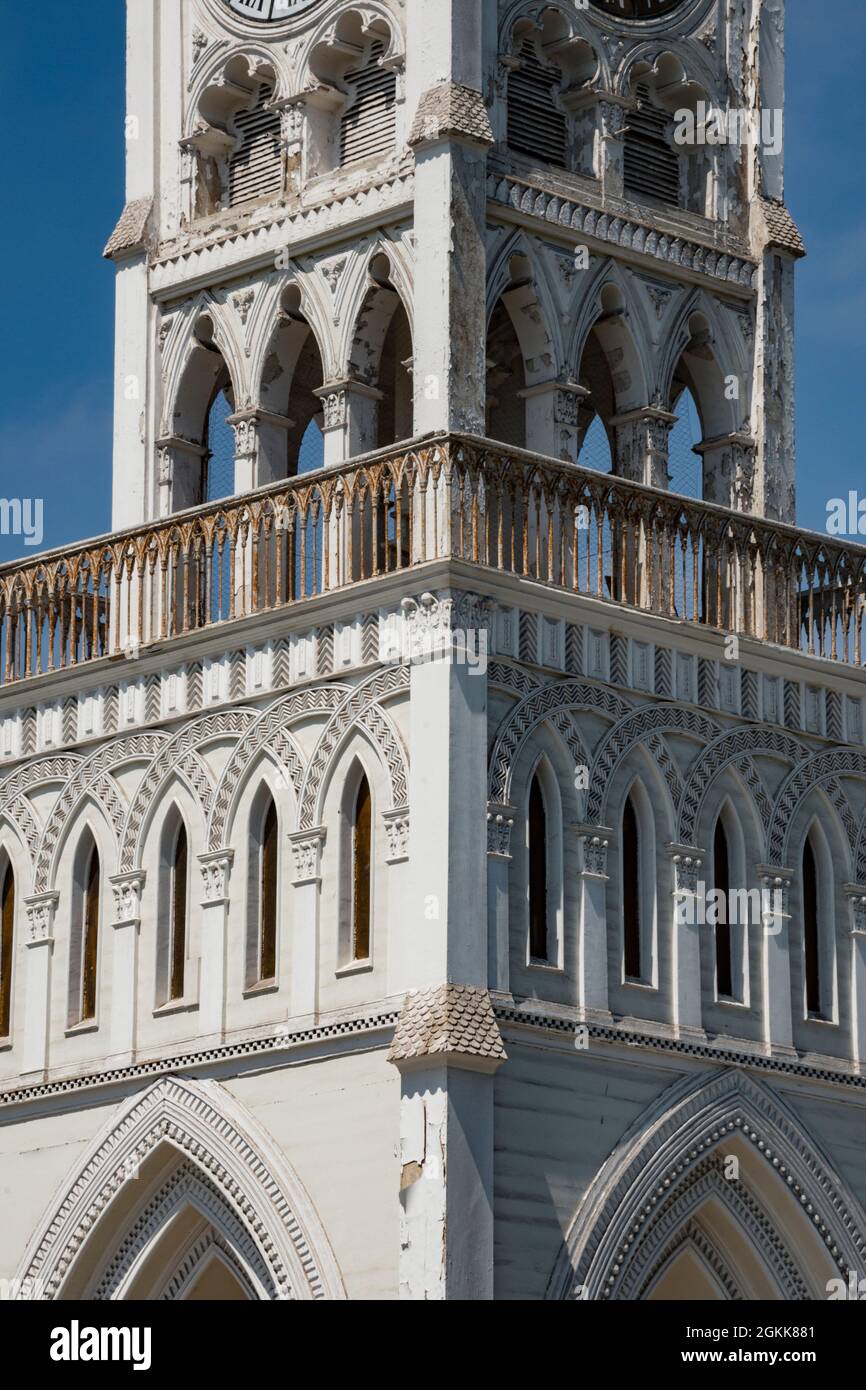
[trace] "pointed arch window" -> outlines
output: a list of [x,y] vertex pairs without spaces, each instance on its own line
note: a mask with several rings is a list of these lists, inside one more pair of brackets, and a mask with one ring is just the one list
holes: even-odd
[[187,930],[188,874],[188,841],[185,825],[181,819],[175,838],[171,882],[170,967],[169,999],[173,1001],[183,999],[185,990],[185,974]]
[[70,945],[69,1000],[68,1015],[70,1028],[96,1020],[100,918],[101,876],[99,853],[93,835],[87,832],[79,845],[74,867]]
[[641,917],[641,852],[639,820],[632,796],[628,795],[623,809],[621,842],[622,848],[623,924],[624,942],[624,974],[627,981],[642,980]]
[[718,997],[728,999],[734,996],[732,939],[729,906],[731,901],[731,879],[729,843],[721,815],[716,822],[713,850],[714,887],[720,896],[715,931],[716,957],[716,992]]
[[273,799],[269,798],[262,828],[260,856],[260,908],[258,976],[261,981],[273,980],[276,975],[277,895],[278,845],[278,822],[276,809]]
[[15,902],[15,884],[14,871],[11,863],[7,862],[2,877],[2,888],[0,888],[0,1038],[10,1037],[11,1032],[11,993],[13,962]]
[[547,962],[549,958],[548,917],[548,832],[545,802],[540,779],[537,773],[532,778],[530,790],[528,819],[529,853],[528,877],[529,881],[529,952],[531,961]]
[[802,864],[804,964],[806,1003],[807,1015],[821,1016],[821,987],[819,921],[819,887],[817,862],[811,840],[807,838],[804,845]]
[[244,980],[246,990],[255,990],[261,986],[274,986],[277,975],[278,898],[279,880],[279,820],[275,801],[268,787],[263,783],[254,798],[249,825],[249,851],[247,869],[247,923]]
[[366,774],[362,774],[355,798],[352,837],[352,958],[355,962],[368,960],[370,956],[371,922],[372,821],[372,802],[369,783]]

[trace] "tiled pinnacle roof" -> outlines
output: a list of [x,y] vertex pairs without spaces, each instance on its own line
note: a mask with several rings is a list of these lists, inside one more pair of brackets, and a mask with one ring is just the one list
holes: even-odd
[[484,988],[453,984],[409,992],[406,997],[389,1054],[389,1060],[396,1062],[428,1056],[454,1054],[485,1059],[496,1065],[507,1058],[488,992]]
[[806,248],[801,235],[786,205],[780,201],[761,199],[769,247],[776,247],[787,251],[795,257],[806,256]]
[[493,135],[488,114],[481,94],[476,90],[454,83],[443,81],[430,88],[422,95],[412,125],[408,140],[410,146],[445,137],[464,138],[483,145],[492,145]]
[[147,224],[153,201],[151,196],[127,202],[116,227],[102,254],[107,258],[111,258],[119,253],[136,251],[143,246]]

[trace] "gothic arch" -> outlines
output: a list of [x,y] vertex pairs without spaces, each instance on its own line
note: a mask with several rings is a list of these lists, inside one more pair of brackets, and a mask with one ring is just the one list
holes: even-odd
[[183,326],[166,340],[167,349],[163,367],[163,386],[162,433],[167,437],[175,436],[202,446],[208,409],[222,372],[227,374],[229,387],[236,410],[246,404],[250,393],[244,344],[238,337],[240,322],[236,314],[229,309],[225,293],[203,292],[182,308]]
[[845,827],[845,832],[852,858],[856,855],[860,828],[848,805],[846,810],[847,798],[840,802],[838,795],[842,788],[831,784],[843,777],[859,778],[866,781],[866,756],[851,749],[838,749],[818,752],[794,767],[780,788],[776,798],[768,833],[768,849],[774,864],[781,866],[785,864],[788,851],[791,826],[799,804],[821,783],[830,783],[824,789],[834,803]]
[[504,305],[521,348],[528,385],[559,377],[565,358],[556,301],[550,285],[544,263],[532,239],[521,230],[514,230],[497,250],[488,270],[487,309],[488,331],[495,310],[501,301]]
[[785,1298],[787,1288],[805,1288],[810,1298],[826,1297],[826,1280],[861,1268],[866,1240],[866,1219],[855,1197],[784,1102],[763,1083],[734,1069],[712,1076],[686,1077],[670,1086],[633,1124],[594,1178],[568,1232],[548,1285],[548,1298],[625,1299],[639,1297],[643,1271],[658,1269],[672,1235],[693,1217],[715,1183],[713,1163],[733,1155],[738,1159],[737,1200],[728,1206],[737,1219],[735,1229],[750,1253],[757,1250],[775,1276],[776,1297]]
[[42,893],[53,887],[59,853],[76,807],[88,795],[98,804],[101,816],[106,819],[115,843],[119,846],[127,809],[113,783],[109,781],[111,772],[126,762],[152,759],[166,742],[166,735],[157,732],[131,734],[104,745],[88,758],[80,761],[55,802],[42,834],[37,857],[34,879],[35,893]]
[[[590,775],[590,794],[587,814],[591,824],[604,824],[612,778],[618,766],[636,744],[648,742],[647,736],[668,732],[681,733],[704,743],[714,741],[720,733],[720,725],[692,709],[671,705],[641,706],[629,712],[606,734],[597,751]],[[662,741],[658,739],[654,747],[654,757],[665,779],[675,819],[682,793],[682,779],[676,764]]]
[[641,69],[653,76],[659,76],[661,66],[667,62],[666,80],[678,93],[693,90],[696,85],[701,89],[700,95],[716,106],[726,106],[728,97],[726,88],[720,88],[717,75],[707,55],[703,54],[698,45],[686,40],[680,40],[667,33],[660,36],[653,36],[628,48],[625,59],[613,75],[613,91],[627,98],[632,90],[636,69]]
[[[346,1296],[336,1261],[312,1203],[280,1150],[248,1111],[215,1081],[168,1077],[128,1099],[114,1112],[55,1196],[23,1258],[20,1288],[39,1285],[46,1300],[80,1298],[112,1274],[114,1257],[128,1247],[139,1214],[132,1206],[127,1179],[134,1173],[170,1175],[172,1166],[183,1165],[215,1194],[242,1230],[278,1299],[341,1299]],[[136,1237],[152,1238],[156,1229],[145,1217]],[[116,1254],[105,1261],[106,1249]]]
[[580,10],[551,0],[515,0],[503,10],[499,25],[499,53],[510,54],[514,52],[515,40],[514,29],[523,20],[530,20],[536,29],[542,30],[545,14],[555,15],[561,22],[563,36],[567,35],[571,43],[578,42],[591,50],[597,66],[590,80],[602,91],[609,90],[610,73],[607,57],[599,40],[599,32]]
[[[703,804],[712,783],[728,766],[742,758],[748,763],[756,757],[782,758],[795,764],[801,761],[806,750],[802,742],[789,734],[768,727],[726,731],[711,741],[689,769],[680,802],[678,840],[684,845],[694,845]],[[756,783],[747,773],[747,781],[762,823],[762,834],[766,836],[772,813],[772,801],[755,768]]]
[[333,769],[339,758],[341,747],[354,729],[362,733],[384,765],[390,785],[391,809],[406,806],[408,798],[408,762],[401,736],[379,701],[406,689],[410,676],[408,667],[398,666],[381,671],[354,689],[335,712],[320,735],[308,765],[300,796],[299,829],[310,829],[320,823],[321,807]]
[[[610,689],[593,687],[576,680],[551,681],[538,689],[532,690],[509,711],[496,731],[489,762],[488,800],[507,805],[510,797],[512,770],[520,750],[539,723],[555,719],[562,713],[584,709],[616,721],[624,719],[630,707]],[[566,743],[583,751],[583,744],[576,730],[569,732],[560,727],[558,732],[566,738]]]
[[226,735],[242,737],[257,720],[256,712],[246,709],[236,709],[203,716],[186,725],[163,745],[142,778],[131,803],[122,831],[120,854],[121,872],[128,872],[140,867],[142,848],[150,822],[158,805],[162,789],[175,775],[180,779],[199,810],[204,821],[208,821],[216,792],[212,775],[206,763],[197,752],[199,746],[213,739]]
[[577,380],[591,334],[595,334],[605,355],[615,394],[615,408],[621,412],[649,404],[651,396],[650,385],[652,377],[650,349],[651,335],[640,299],[634,294],[630,278],[614,260],[606,259],[600,261],[573,309],[573,328],[565,349],[565,358]]
[[240,739],[224,769],[214,798],[208,829],[208,847],[212,852],[225,847],[231,832],[238,802],[252,769],[261,755],[266,756],[293,789],[296,799],[300,798],[305,763],[300,748],[288,732],[288,727],[294,720],[319,715],[329,716],[342,705],[349,687],[333,684],[300,692],[281,698],[262,713]]
[[[750,371],[741,336],[730,330],[728,319],[702,290],[696,290],[680,304],[665,336],[664,350],[658,362],[655,392],[658,399],[670,410],[675,403],[675,374],[681,369],[684,383],[691,392],[700,418],[704,440],[708,441],[741,430],[750,415]],[[726,399],[726,377],[735,373],[743,388],[740,400]]]
[[0,783],[0,814],[5,816],[14,833],[26,842],[31,858],[34,864],[41,835],[41,828],[27,798],[28,793],[43,785],[57,782],[59,790],[74,773],[83,760],[77,753],[45,757],[26,765],[7,775]]

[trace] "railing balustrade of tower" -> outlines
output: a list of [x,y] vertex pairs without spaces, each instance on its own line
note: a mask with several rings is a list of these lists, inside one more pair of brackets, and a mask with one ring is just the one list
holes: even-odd
[[280,608],[378,576],[409,572],[431,560],[454,558],[565,591],[856,666],[863,666],[866,601],[866,548],[664,492],[478,438],[452,435],[413,441],[322,471],[82,544],[0,566],[0,686],[107,657],[139,654],[147,646]]

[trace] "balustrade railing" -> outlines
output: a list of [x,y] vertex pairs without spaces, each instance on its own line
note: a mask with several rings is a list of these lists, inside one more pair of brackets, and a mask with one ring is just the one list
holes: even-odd
[[407,445],[125,532],[0,567],[0,685],[109,656],[132,655],[151,644],[284,606],[364,580],[411,569],[432,559],[453,557],[565,590],[859,666],[863,665],[866,598],[866,548],[748,516],[470,437],[448,436]]

